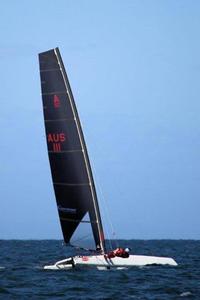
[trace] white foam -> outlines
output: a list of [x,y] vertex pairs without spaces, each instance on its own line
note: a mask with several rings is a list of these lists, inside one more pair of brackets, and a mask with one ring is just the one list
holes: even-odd
[[186,297],[192,295],[192,293],[188,291],[189,292],[184,292],[180,294],[180,297]]

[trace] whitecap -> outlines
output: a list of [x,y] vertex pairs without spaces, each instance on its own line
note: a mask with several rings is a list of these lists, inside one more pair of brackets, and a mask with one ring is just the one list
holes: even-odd
[[184,292],[180,294],[180,297],[186,297],[192,295],[192,293],[188,291],[189,292]]

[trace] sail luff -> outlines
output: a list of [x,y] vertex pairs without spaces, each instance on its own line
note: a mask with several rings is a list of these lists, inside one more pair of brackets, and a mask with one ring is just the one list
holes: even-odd
[[86,167],[89,181],[89,183],[91,190],[95,213],[97,221],[97,225],[99,234],[100,247],[105,253],[105,247],[103,229],[98,202],[93,177],[88,155],[81,124],[78,114],[73,96],[66,71],[65,70],[60,53],[58,48],[55,48],[54,51],[58,61],[62,74],[63,78],[69,98],[73,113],[75,117],[75,121],[77,128],[80,140]]

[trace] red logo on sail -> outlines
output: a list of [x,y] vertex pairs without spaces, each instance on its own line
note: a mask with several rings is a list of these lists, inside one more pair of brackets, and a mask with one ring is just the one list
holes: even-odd
[[59,108],[60,106],[60,100],[58,96],[56,95],[55,94],[53,100],[54,108]]
[[61,144],[59,143],[53,143],[53,152],[60,152],[61,150]]
[[48,143],[52,143],[53,151],[54,152],[60,152],[61,150],[61,143],[65,142],[66,138],[65,133],[49,133],[47,137],[47,139]]
[[49,133],[48,136],[48,143],[55,142],[53,143],[61,142],[61,143],[65,141],[66,140],[65,133]]

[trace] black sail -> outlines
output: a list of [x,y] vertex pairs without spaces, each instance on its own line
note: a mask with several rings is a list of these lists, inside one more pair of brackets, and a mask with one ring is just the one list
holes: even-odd
[[69,243],[72,236],[77,227],[81,222],[85,222],[83,219],[88,212],[96,247],[105,252],[105,246],[103,230],[99,209],[95,187],[89,160],[78,114],[66,72],[60,54],[59,49],[57,48],[39,54],[41,85],[45,126],[48,152],[54,189],[56,198],[59,216],[65,242]]

